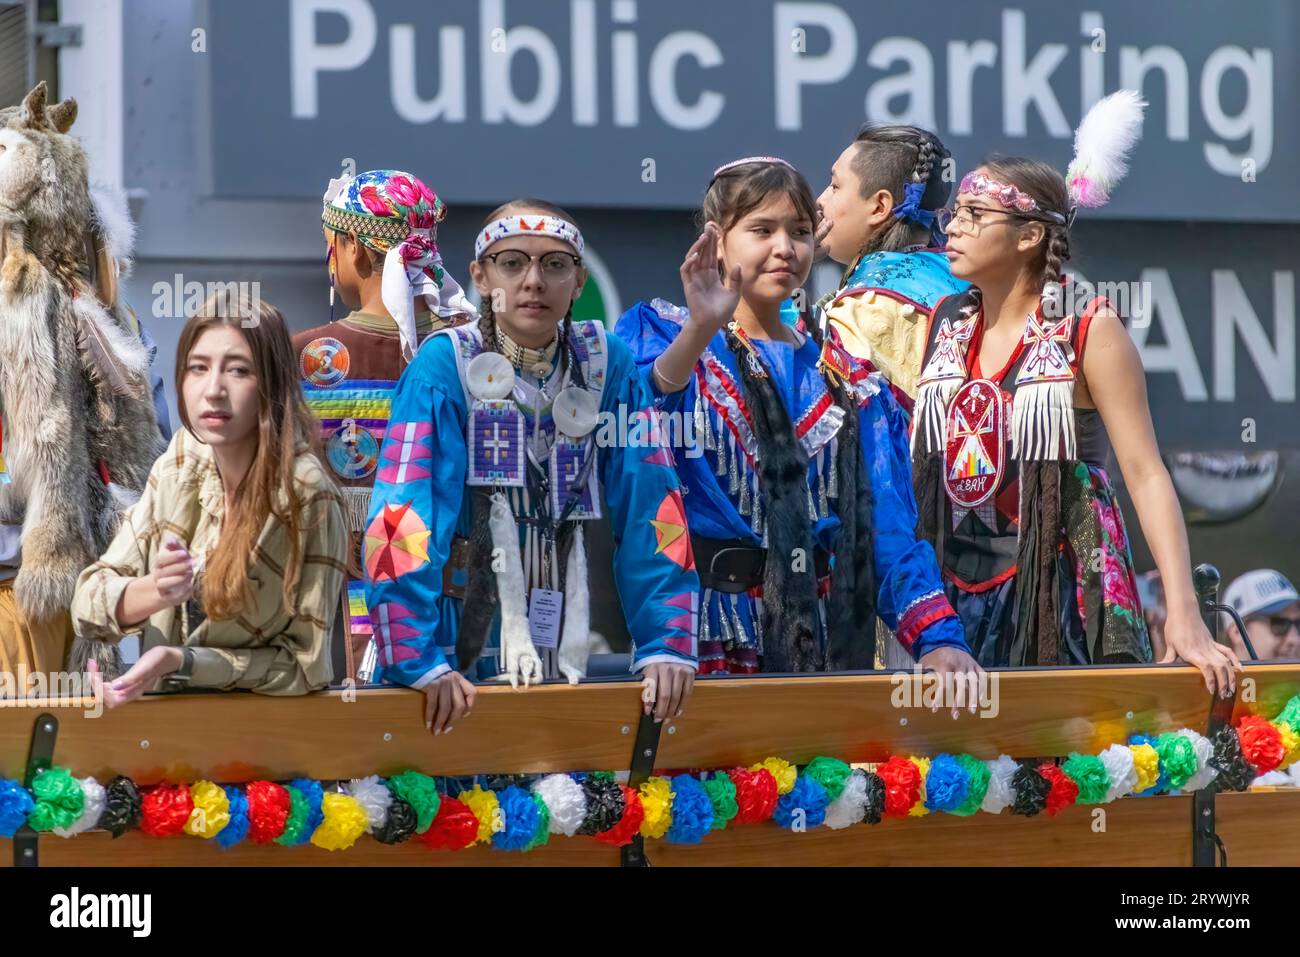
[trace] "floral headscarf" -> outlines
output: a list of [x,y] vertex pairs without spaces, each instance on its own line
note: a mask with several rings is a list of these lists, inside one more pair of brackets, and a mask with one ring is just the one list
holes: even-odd
[[436,224],[446,216],[446,207],[428,186],[410,173],[393,170],[377,170],[331,180],[324,197],[323,223],[330,229],[342,233],[353,233],[362,244],[383,255],[382,300],[398,326],[404,355],[409,359],[417,348],[414,299],[421,296],[434,314],[445,318],[474,313],[459,284],[445,271],[436,242]]

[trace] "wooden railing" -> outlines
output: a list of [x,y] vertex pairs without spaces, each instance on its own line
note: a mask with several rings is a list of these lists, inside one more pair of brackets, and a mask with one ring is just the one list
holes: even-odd
[[[921,705],[922,679],[881,673],[701,679],[683,717],[655,729],[642,726],[639,686],[625,679],[535,688],[482,687],[472,716],[449,734],[434,737],[423,727],[421,694],[397,689],[328,692],[294,699],[236,693],[157,696],[99,715],[90,701],[7,702],[0,710],[0,775],[24,778],[35,724],[45,714],[56,719],[52,761],[79,776],[126,774],[141,784],[208,778],[222,783],[307,777],[330,781],[410,769],[445,776],[630,769],[637,740],[641,764],[659,769],[721,768],[748,764],[773,754],[800,764],[822,753],[852,762],[878,762],[894,754],[969,753],[980,759],[1094,753],[1135,733],[1207,728],[1211,702],[1197,672],[1186,665],[1007,671],[999,674],[980,716],[934,713]],[[1187,864],[1191,862],[1191,797],[1165,796],[1068,809],[1055,819],[942,815],[794,835],[771,824],[729,828],[690,848],[648,841],[652,864],[1044,863]],[[70,839],[40,838],[41,864],[617,864],[619,852],[587,838],[557,838],[525,856],[477,848],[452,854],[409,845],[388,848],[366,837],[355,848],[334,855],[315,848],[241,845],[227,851],[192,837],[158,841],[133,832],[117,840],[93,832]],[[1300,863],[1300,792],[1219,795],[1216,827],[1234,863]],[[1300,664],[1250,665],[1241,682],[1236,711],[1274,715],[1300,688]]]

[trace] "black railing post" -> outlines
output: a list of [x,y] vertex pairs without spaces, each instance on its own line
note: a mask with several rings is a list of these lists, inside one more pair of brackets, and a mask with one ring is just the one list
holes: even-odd
[[[1199,867],[1213,867],[1221,863],[1216,851],[1222,851],[1222,864],[1226,867],[1226,849],[1216,832],[1215,817],[1215,787],[1212,783],[1193,794],[1192,815],[1192,843],[1193,865]],[[1220,627],[1217,604],[1221,575],[1215,566],[1203,563],[1193,570],[1193,583],[1198,605],[1206,626],[1217,642],[1227,643]],[[1216,696],[1211,702],[1205,735],[1212,740],[1221,728],[1230,726],[1235,703],[1235,696],[1229,697]]]
[[[44,712],[34,722],[25,775],[24,785],[28,790],[32,789],[37,776],[51,766],[58,729],[58,720],[52,713]],[[38,833],[25,823],[15,834],[13,840],[14,867],[38,867]]]
[[[633,752],[631,756],[628,787],[635,790],[648,780],[653,771],[663,725],[655,720],[654,716],[642,713],[638,724]],[[631,843],[621,848],[621,862],[623,867],[647,867],[650,863],[645,853],[643,836],[638,833],[632,839]]]

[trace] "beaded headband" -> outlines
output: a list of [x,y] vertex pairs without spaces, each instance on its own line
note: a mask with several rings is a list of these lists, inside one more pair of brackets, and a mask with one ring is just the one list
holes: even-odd
[[1073,209],[1067,214],[1041,208],[1034,198],[1011,184],[1005,184],[991,178],[980,172],[976,171],[965,175],[959,186],[958,193],[989,196],[1005,208],[1035,218],[1043,218],[1061,225],[1069,225],[1074,215]]
[[475,242],[475,259],[481,258],[486,249],[501,239],[517,236],[549,236],[563,241],[571,245],[580,256],[584,250],[584,240],[578,227],[569,221],[549,215],[525,215],[505,216],[487,225],[478,235]]
[[729,162],[719,167],[714,171],[711,182],[715,180],[722,174],[740,166],[755,163],[779,165],[794,169],[793,165],[781,158],[772,156],[750,156]]
[[344,234],[355,232],[360,237],[370,237],[392,242],[398,242],[406,238],[411,232],[411,226],[403,220],[389,219],[346,210],[330,205],[325,205],[322,215],[322,222],[331,229]]

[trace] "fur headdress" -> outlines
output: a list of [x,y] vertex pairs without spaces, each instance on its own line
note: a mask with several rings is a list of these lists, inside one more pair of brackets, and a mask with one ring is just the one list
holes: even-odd
[[[67,134],[78,114],[73,99],[50,105],[42,82],[17,106],[0,111],[0,255],[0,401],[6,420],[3,453],[12,481],[0,487],[0,521],[22,525],[22,564],[14,585],[19,608],[29,620],[51,620],[68,609],[79,573],[107,547],[125,508],[142,490],[152,463],[163,448],[148,387],[148,355],[117,299],[116,281],[121,264],[129,257],[133,229],[123,200],[100,191],[97,204],[88,185],[86,156],[80,144]],[[119,667],[115,649],[82,646],[71,665],[79,668],[94,653],[110,675]]]

